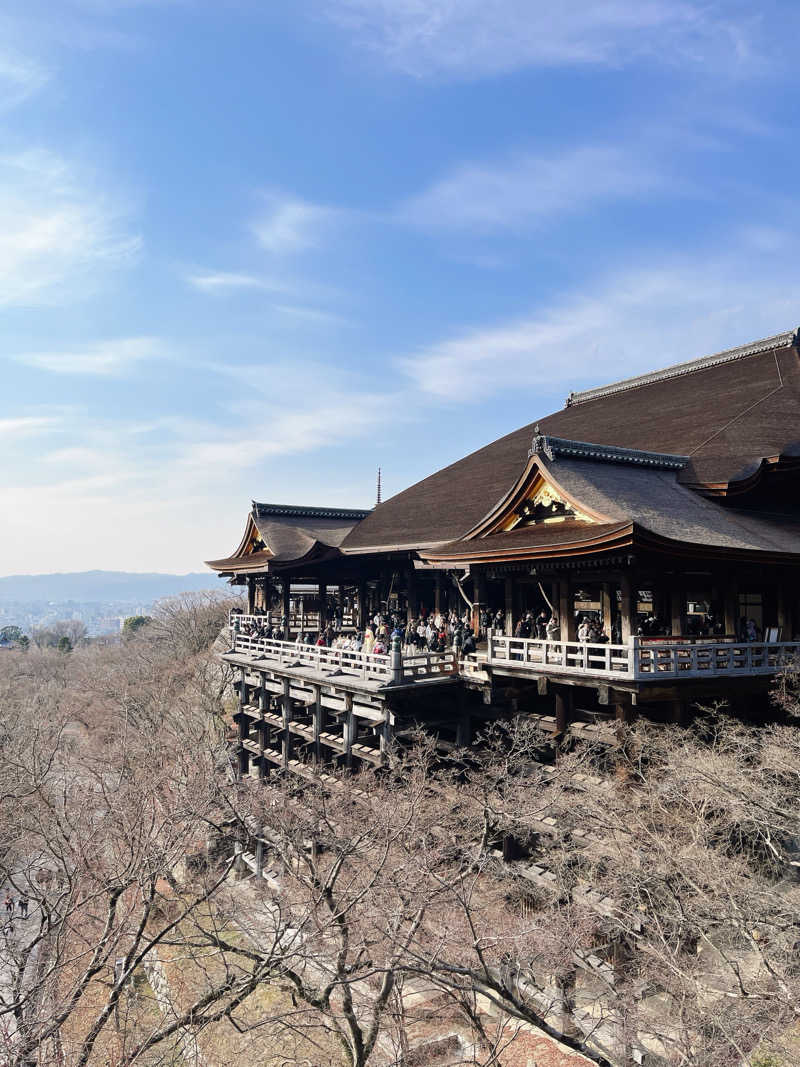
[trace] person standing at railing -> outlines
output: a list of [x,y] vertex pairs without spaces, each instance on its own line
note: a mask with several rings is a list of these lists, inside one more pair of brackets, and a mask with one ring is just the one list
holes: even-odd
[[461,650],[462,655],[465,656],[476,652],[477,647],[474,634],[471,627],[467,627],[466,633]]
[[362,651],[366,654],[371,654],[375,643],[375,635],[371,627],[368,627],[365,632],[362,647]]
[[546,624],[545,631],[545,638],[549,641],[558,641],[560,638],[560,626],[557,616],[551,615]]
[[591,627],[588,618],[584,616],[582,619],[577,631],[577,638],[579,642],[588,643],[591,635]]

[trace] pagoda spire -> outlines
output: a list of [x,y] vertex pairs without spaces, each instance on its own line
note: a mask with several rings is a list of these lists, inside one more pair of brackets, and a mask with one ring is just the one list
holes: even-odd
[[377,488],[376,503],[376,507],[381,504],[382,500],[381,477],[381,469],[382,468],[378,467],[377,474]]

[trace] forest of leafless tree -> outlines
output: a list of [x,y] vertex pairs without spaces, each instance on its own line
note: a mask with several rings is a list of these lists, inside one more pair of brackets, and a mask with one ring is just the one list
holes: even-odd
[[[118,645],[79,647],[68,653],[37,646],[0,655],[0,856],[4,889],[14,903],[0,938],[0,1065],[122,1066],[127,1065],[395,1065],[461,1063],[517,1067],[520,1048],[538,1034],[555,1038],[544,1064],[653,1062],[678,1067],[785,1067],[800,1060],[800,735],[792,717],[798,705],[793,678],[782,680],[780,724],[754,729],[711,710],[688,728],[631,725],[614,748],[577,747],[554,755],[524,717],[495,725],[473,750],[443,759],[424,736],[378,771],[318,782],[275,774],[264,782],[236,781],[230,756],[230,680],[213,647],[227,615],[224,600],[194,596],[163,604],[154,621]],[[266,877],[242,877],[241,856],[259,850]]]

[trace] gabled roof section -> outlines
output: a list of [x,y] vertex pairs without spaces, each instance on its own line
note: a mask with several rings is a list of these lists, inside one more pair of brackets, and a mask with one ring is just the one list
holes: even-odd
[[[537,433],[526,465],[514,485],[477,524],[462,537],[461,541],[480,539],[499,533],[506,535],[513,531],[518,534],[520,526],[540,525],[567,522],[574,526],[608,522],[608,516],[584,505],[572,497],[552,478],[544,461],[554,457],[551,439]],[[555,440],[564,445],[580,443]]]
[[[605,553],[636,546],[672,553],[688,553],[713,558],[759,556],[775,559],[800,557],[800,511],[779,515],[732,508],[692,490],[679,480],[680,467],[673,456],[635,456],[626,452],[613,459],[608,449],[596,450],[586,443],[563,441],[551,444],[542,436],[517,487],[486,520],[461,539],[419,553],[431,562],[493,562]],[[519,499],[530,487],[543,483],[549,486],[552,495],[571,505],[563,521],[544,521],[513,527],[506,524],[507,516],[519,507]]]
[[341,543],[357,522],[370,513],[360,509],[340,509],[268,504],[253,501],[242,540],[234,553],[222,560],[209,561],[207,565],[221,573],[248,573],[273,571],[294,564],[328,559],[338,555]]

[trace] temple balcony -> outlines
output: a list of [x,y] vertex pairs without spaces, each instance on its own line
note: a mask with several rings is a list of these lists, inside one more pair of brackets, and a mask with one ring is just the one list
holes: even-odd
[[237,664],[249,663],[259,668],[278,669],[288,674],[298,674],[319,678],[336,676],[341,679],[357,680],[376,686],[398,686],[435,681],[451,681],[459,675],[459,661],[456,651],[434,652],[401,652],[398,648],[385,655],[333,648],[248,635],[240,630],[255,622],[265,622],[264,616],[232,616],[237,622],[232,628],[232,648],[224,657]]
[[490,632],[484,649],[462,658],[455,649],[440,653],[395,650],[385,655],[340,649],[250,635],[246,631],[255,624],[265,624],[265,616],[233,615],[229,661],[319,677],[336,675],[374,687],[406,685],[460,677],[473,682],[488,681],[491,673],[568,680],[587,683],[633,683],[636,687],[702,679],[770,676],[788,668],[800,667],[800,642],[740,642],[730,637],[632,637],[624,644],[514,638]]
[[576,641],[552,641],[501,636],[489,632],[486,650],[465,658],[461,672],[476,679],[489,668],[520,675],[581,677],[613,682],[662,683],[666,681],[771,675],[785,669],[800,665],[800,642],[740,642],[725,638],[714,639],[682,637],[653,638],[631,637],[626,644],[593,644]]

